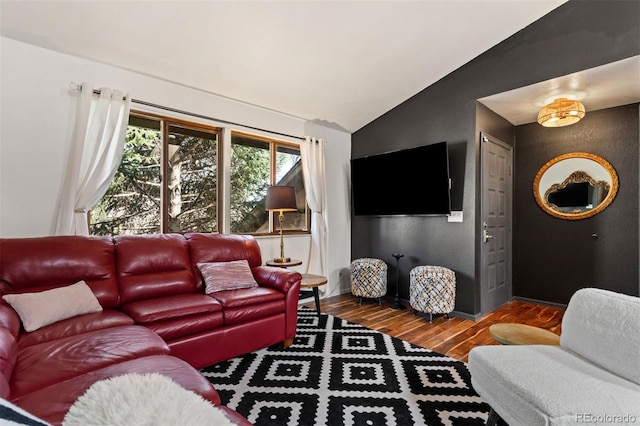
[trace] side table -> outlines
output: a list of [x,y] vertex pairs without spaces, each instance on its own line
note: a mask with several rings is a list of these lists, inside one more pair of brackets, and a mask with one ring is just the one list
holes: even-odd
[[499,323],[489,327],[490,335],[498,342],[505,345],[560,345],[560,336],[550,331],[540,328],[523,324],[513,323]]
[[320,305],[318,287],[327,283],[327,278],[323,276],[316,275],[310,274],[302,274],[301,289],[306,288],[311,288],[313,292],[316,308],[318,316],[321,316]]
[[[302,274],[300,289],[311,289],[313,293],[316,309],[318,316],[321,316],[318,287],[327,283],[327,278],[323,276],[308,274]],[[268,260],[266,263],[267,266],[272,266],[284,268],[292,267],[301,265],[303,261],[296,259],[292,259],[288,262],[276,262],[272,260]]]

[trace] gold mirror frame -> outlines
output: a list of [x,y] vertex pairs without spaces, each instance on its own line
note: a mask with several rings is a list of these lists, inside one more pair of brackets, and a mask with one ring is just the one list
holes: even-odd
[[[619,185],[618,175],[612,165],[604,159],[596,155],[584,152],[574,152],[561,155],[552,159],[542,166],[536,175],[533,184],[533,191],[534,197],[538,205],[547,213],[555,217],[567,220],[577,220],[591,217],[599,213],[612,203],[617,194]],[[588,182],[595,186],[599,184],[608,186],[608,192],[604,199],[595,207],[587,211],[577,213],[565,212],[556,209],[546,201],[549,193],[553,190],[564,188],[568,183]],[[541,194],[541,190],[540,185],[546,172],[553,166],[565,160],[570,159],[584,159],[593,161],[598,164],[609,177],[606,181],[595,179],[583,170],[567,170],[566,176],[563,180],[552,185]]]

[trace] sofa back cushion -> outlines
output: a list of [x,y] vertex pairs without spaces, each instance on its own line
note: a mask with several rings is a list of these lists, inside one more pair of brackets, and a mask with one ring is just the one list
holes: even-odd
[[246,235],[207,233],[188,233],[184,236],[189,242],[192,266],[195,275],[197,279],[197,283],[199,290],[203,285],[202,275],[197,267],[197,263],[222,262],[240,260],[247,260],[250,267],[260,266],[262,263],[260,248],[254,236]]
[[70,285],[82,280],[88,284],[104,309],[118,306],[118,287],[116,279],[114,251],[113,240],[109,237],[61,236],[9,239],[0,239],[0,294],[34,292]]
[[562,322],[561,346],[574,352],[586,359],[620,376],[640,385],[640,328],[640,298],[594,288],[586,288],[577,291],[570,300]]
[[114,237],[116,254],[116,267],[120,288],[121,303],[124,304],[140,300],[177,294],[190,293],[197,291],[192,270],[187,240],[181,234],[156,234],[152,235],[140,235],[120,236]]

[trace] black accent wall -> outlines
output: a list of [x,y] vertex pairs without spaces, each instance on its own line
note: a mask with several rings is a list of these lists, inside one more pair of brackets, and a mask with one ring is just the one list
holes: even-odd
[[[515,177],[514,214],[514,295],[522,297],[565,304],[576,290],[585,287],[598,287],[638,296],[639,174],[639,104],[634,104],[600,111],[591,111],[577,124],[560,128],[546,128],[535,123],[515,127],[517,144],[515,165],[517,172]],[[545,213],[534,200],[532,183],[540,167],[553,158],[569,152],[589,152],[604,158],[615,168],[620,182],[618,193],[612,204],[599,214],[583,220],[563,220]],[[596,233],[597,239],[591,237]]]
[[[389,266],[389,294],[394,296],[396,288],[396,263],[391,254],[397,252],[406,254],[400,263],[400,297],[408,300],[409,271],[413,266],[429,264],[446,266],[455,271],[457,279],[456,311],[475,315],[480,312],[478,255],[480,226],[479,207],[479,133],[484,131],[500,139],[509,138],[511,134],[504,121],[476,106],[476,99],[634,56],[640,55],[640,1],[587,1],[571,0],[362,128],[352,135],[352,158],[394,150],[445,141],[450,145],[450,166],[452,178],[453,210],[463,210],[463,223],[448,223],[446,217],[352,217],[352,259],[369,256],[384,259]],[[627,220],[635,222],[636,230],[634,236],[636,249],[635,280],[637,293],[638,270],[637,259],[638,235],[637,209],[635,215]],[[613,266],[599,257],[594,268],[608,268]],[[628,264],[625,276],[632,276],[634,265]],[[521,290],[532,297],[531,284]],[[389,176],[390,186],[403,184]],[[514,282],[514,295],[519,296],[520,287]],[[514,262],[514,279],[521,275]],[[514,155],[518,158],[518,144],[516,139]],[[633,197],[637,206],[638,194],[637,187]],[[557,297],[545,291],[544,298]],[[563,301],[570,290],[559,295]],[[635,160],[637,170],[638,150],[636,145]],[[515,177],[520,174],[516,166]],[[483,116],[477,119],[478,110]],[[514,215],[514,225],[519,219]]]

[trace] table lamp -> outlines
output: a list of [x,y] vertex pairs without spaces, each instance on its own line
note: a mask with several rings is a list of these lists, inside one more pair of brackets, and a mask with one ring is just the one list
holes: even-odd
[[271,186],[267,188],[266,205],[265,210],[270,211],[279,212],[280,238],[280,257],[272,260],[277,263],[288,263],[291,259],[284,256],[283,229],[283,212],[288,211],[297,211],[297,205],[295,195],[295,191],[293,186],[286,186]]

